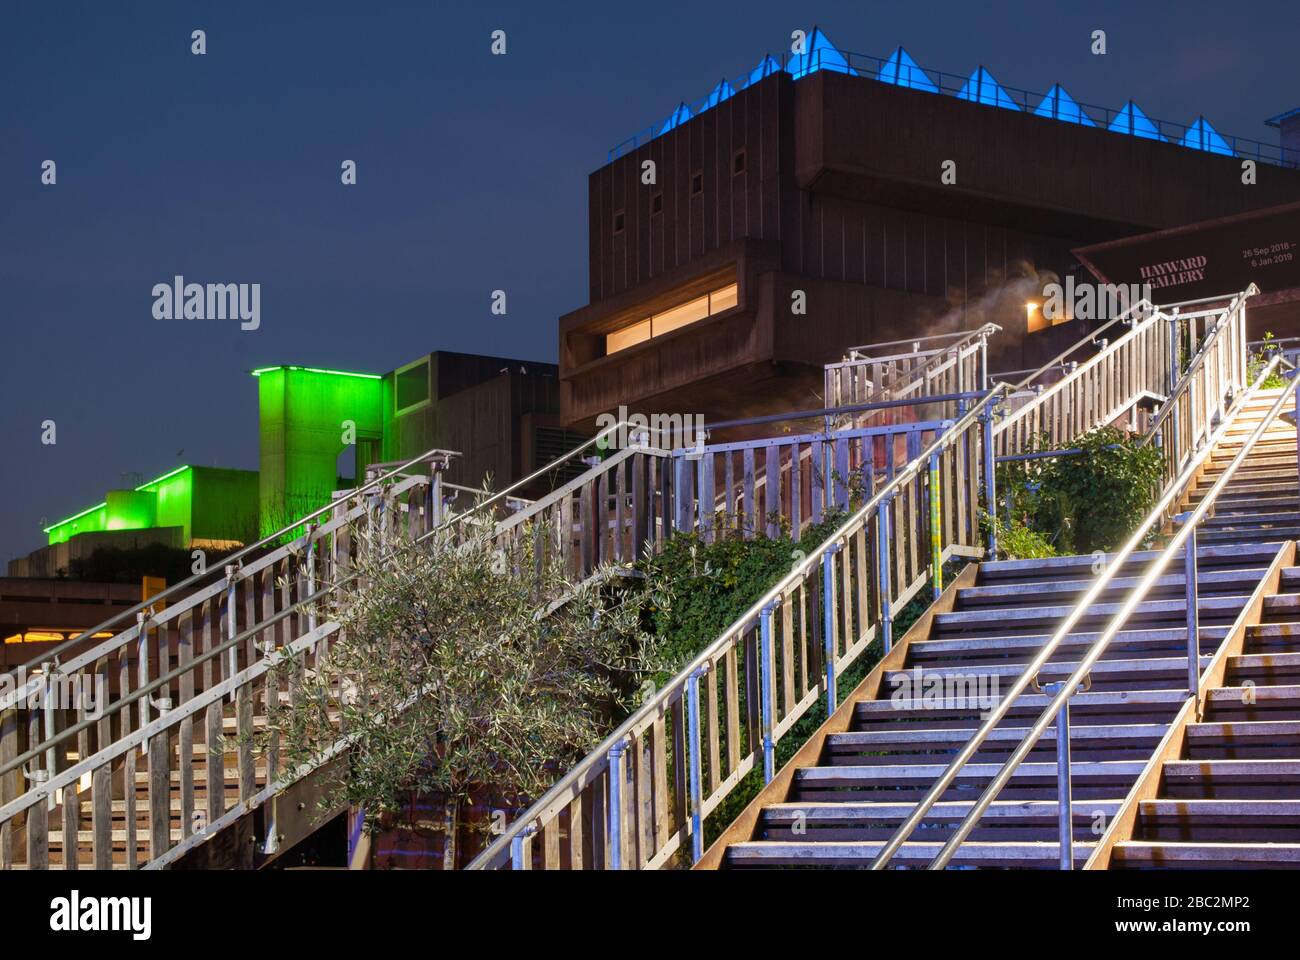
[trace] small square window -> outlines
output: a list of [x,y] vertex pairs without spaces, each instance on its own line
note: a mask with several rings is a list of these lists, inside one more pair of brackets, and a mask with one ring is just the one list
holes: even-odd
[[733,174],[739,174],[744,172],[746,168],[746,155],[744,149],[736,153],[733,159]]
[[663,196],[661,192],[656,194],[652,197],[651,204],[651,213],[652,215],[661,213],[663,208]]
[[619,211],[614,214],[613,228],[615,234],[623,232],[625,225],[625,215],[623,211]]
[[696,195],[702,193],[703,185],[703,177],[702,172],[697,172],[692,175],[691,182],[691,194]]

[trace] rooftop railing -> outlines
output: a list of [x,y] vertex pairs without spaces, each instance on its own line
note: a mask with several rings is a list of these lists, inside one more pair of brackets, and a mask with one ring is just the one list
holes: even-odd
[[1076,101],[1056,87],[1047,93],[1030,91],[999,83],[981,69],[974,75],[959,75],[896,60],[824,47],[802,54],[767,55],[759,66],[730,81],[724,79],[708,94],[692,102],[680,104],[668,118],[652,124],[619,142],[608,151],[609,162],[638,148],[773,73],[788,72],[798,79],[820,70],[855,75],[926,92],[957,97],[995,109],[1012,109],[1058,120],[1140,138],[1163,141],[1193,149],[1293,168],[1300,168],[1300,151],[1219,132],[1200,116],[1189,124],[1150,117],[1136,109],[1132,101],[1118,109]]

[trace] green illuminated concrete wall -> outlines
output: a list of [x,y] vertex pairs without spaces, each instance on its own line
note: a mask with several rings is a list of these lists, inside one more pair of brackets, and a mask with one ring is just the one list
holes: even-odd
[[337,488],[337,461],[346,446],[344,439],[348,420],[354,424],[357,443],[366,449],[382,448],[385,382],[376,376],[282,366],[255,371],[259,383],[260,469],[258,501],[261,533],[266,535],[329,501],[331,492]]
[[110,490],[104,502],[45,529],[50,544],[62,543],[79,534],[108,531],[180,528],[185,545],[197,541],[229,541],[248,543],[256,539],[258,490],[257,473],[252,471],[192,466],[186,465],[130,490]]

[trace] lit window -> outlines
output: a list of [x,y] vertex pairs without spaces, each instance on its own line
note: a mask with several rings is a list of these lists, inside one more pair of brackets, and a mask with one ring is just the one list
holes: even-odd
[[663,336],[676,330],[735,307],[738,302],[737,284],[733,283],[680,305],[673,307],[606,335],[606,355],[611,354],[656,337]]
[[609,334],[606,338],[606,347],[607,353],[614,353],[650,339],[651,335],[651,319],[647,319]]
[[652,337],[662,336],[674,330],[698,321],[709,316],[709,296],[704,296],[682,305],[652,316]]
[[738,285],[734,283],[710,294],[709,314],[713,315],[736,306],[738,301]]

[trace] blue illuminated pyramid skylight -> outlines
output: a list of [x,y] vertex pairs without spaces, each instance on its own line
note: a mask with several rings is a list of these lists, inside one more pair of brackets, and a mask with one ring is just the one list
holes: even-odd
[[1022,109],[996,81],[986,68],[981,65],[969,78],[956,95],[960,99],[1015,110]]
[[724,78],[718,84],[709,95],[704,106],[705,109],[713,107],[734,95],[735,91],[729,82]]
[[1111,122],[1107,129],[1115,132],[1119,132],[1142,138],[1165,141],[1165,137],[1161,135],[1157,127],[1143,112],[1136,103],[1130,100]]
[[781,72],[781,65],[774,57],[769,54],[749,73],[746,86],[756,83],[768,76],[777,73]]
[[939,93],[939,88],[900,45],[882,66],[877,78],[883,82],[934,93]]
[[688,106],[683,101],[674,111],[663,125],[658,132],[661,135],[675,128],[690,119],[692,115]]
[[806,54],[797,54],[792,57],[787,68],[794,78],[798,79],[811,73],[823,69],[856,76],[856,72],[850,67],[846,58],[828,39],[818,27],[814,27],[811,33],[806,39]]
[[1182,146],[1228,156],[1235,156],[1234,152],[1225,140],[1202,115],[1194,123],[1180,142]]
[[1093,127],[1095,123],[1070,96],[1060,84],[1055,84],[1048,92],[1033,112],[1036,115]]

